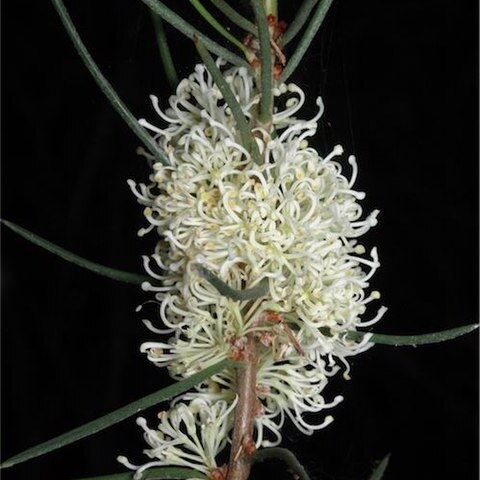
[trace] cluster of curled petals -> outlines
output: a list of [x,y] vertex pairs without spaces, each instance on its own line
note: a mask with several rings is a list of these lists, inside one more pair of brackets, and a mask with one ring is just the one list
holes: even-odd
[[212,405],[211,403],[202,399],[196,398],[188,404],[179,403],[175,405],[168,411],[163,411],[158,415],[160,422],[156,430],[149,428],[145,419],[141,417],[137,419],[137,423],[144,431],[145,440],[151,448],[143,451],[152,461],[140,466],[132,464],[123,456],[118,457],[118,461],[131,469],[136,470],[135,478],[141,478],[142,472],[152,467],[177,465],[192,468],[207,474],[217,468],[215,457],[220,450],[226,445],[228,433],[231,427],[231,413],[237,401],[232,401],[230,405],[221,400]]
[[[152,169],[148,184],[129,183],[143,209],[148,225],[138,233],[156,232],[158,239],[154,254],[144,258],[145,268],[153,279],[142,286],[153,293],[159,309],[159,323],[144,321],[152,332],[169,335],[142,344],[141,350],[158,366],[166,366],[174,378],[183,378],[225,358],[241,359],[246,334],[255,334],[260,349],[257,391],[260,402],[256,419],[256,445],[277,445],[281,440],[280,430],[286,417],[307,435],[331,422],[332,416],[319,418],[314,414],[337,404],[342,398],[324,399],[323,392],[329,378],[344,364],[348,378],[348,357],[364,351],[371,346],[368,333],[361,341],[348,340],[347,332],[374,324],[384,314],[384,306],[368,319],[362,319],[368,303],[379,298],[379,292],[370,290],[370,279],[380,265],[375,247],[368,254],[358,239],[377,223],[378,210],[364,215],[359,202],[366,195],[353,189],[358,167],[352,155],[344,162],[342,148],[338,145],[324,157],[308,144],[308,139],[314,135],[324,107],[317,99],[318,114],[308,121],[296,117],[306,99],[303,91],[296,84],[280,85],[274,89],[273,134],[257,127],[251,130],[262,159],[258,164],[240,143],[234,117],[205,67],[197,64],[193,74],[180,83],[166,110],[160,110],[157,97],[151,97],[155,111],[168,125],[163,129],[141,119],[168,156],[168,166],[149,158]],[[233,68],[223,72],[247,119],[253,119],[259,102],[251,76],[242,68]],[[201,399],[215,406],[215,402],[232,402],[235,398],[234,372],[224,371],[186,397],[192,402]],[[250,289],[268,279],[268,295],[253,301],[235,301],[223,296],[199,273],[198,266],[205,267],[234,289]],[[349,175],[342,173],[346,162]]]

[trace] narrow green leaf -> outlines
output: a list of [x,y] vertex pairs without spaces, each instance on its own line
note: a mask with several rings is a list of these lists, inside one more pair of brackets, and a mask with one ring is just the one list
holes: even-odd
[[153,12],[159,15],[168,23],[192,40],[195,36],[201,40],[208,49],[232,64],[238,66],[243,66],[250,70],[250,66],[247,61],[223,47],[200,32],[174,12],[163,4],[160,0],[142,0]]
[[210,54],[200,39],[194,38],[195,45],[202,60],[222,94],[225,101],[231,110],[239,131],[242,143],[246,150],[251,150],[251,132],[248,121],[243,112],[241,107],[226,80]]
[[151,16],[155,30],[155,34],[163,67],[168,81],[171,88],[175,90],[179,82],[178,76],[174,64],[169,47],[165,29],[161,17],[150,10]]
[[282,37],[282,45],[285,46],[294,38],[304,25],[309,18],[312,10],[319,0],[304,0],[302,4],[298,10],[294,18],[290,24],[288,28]]
[[[380,344],[398,346],[412,346],[436,343],[451,340],[471,332],[478,328],[479,324],[470,324],[463,326],[438,332],[416,335],[395,335],[373,334],[369,341],[373,343]],[[347,338],[353,340],[361,340],[367,332],[352,331],[347,334]]]
[[[167,480],[192,478],[204,480],[208,478],[202,473],[192,469],[180,467],[161,467],[159,468],[152,468],[143,472],[142,479],[149,480],[161,480],[165,479]],[[122,473],[78,479],[76,480],[133,480],[135,472],[126,472]]]
[[256,36],[257,34],[257,29],[255,25],[247,19],[240,14],[234,9],[224,0],[210,0],[221,12],[235,24],[244,30]]
[[333,1],[334,0],[321,0],[318,6],[294,52],[287,64],[279,80],[279,83],[286,82],[287,80],[297,67],[302,59],[316,34],[322,23]]
[[41,444],[31,448],[4,461],[0,466],[0,468],[7,468],[58,449],[91,435],[97,433],[138,413],[144,410],[181,394],[207,379],[213,375],[227,368],[240,367],[244,365],[227,360],[224,360],[214,365],[209,367],[190,377],[142,398],[95,420]]
[[278,447],[274,447],[258,450],[245,459],[249,463],[256,463],[271,459],[278,459],[284,462],[292,473],[297,476],[298,480],[311,480],[305,469],[300,463],[294,454],[289,449]]
[[87,68],[102,91],[111,103],[114,108],[131,129],[157,159],[164,164],[168,164],[168,159],[146,130],[141,126],[119,97],[111,85],[101,72],[86,48],[77,32],[65,6],[62,0],[52,0],[53,5],[61,19],[64,26],[77,51]]
[[390,454],[387,454],[382,460],[374,470],[369,480],[382,480],[384,474],[388,465],[390,457]]
[[261,158],[259,149],[257,143],[254,141],[252,141],[251,148],[251,153],[255,162],[258,164],[260,164],[262,160]]
[[266,12],[262,0],[252,0],[252,6],[254,11],[258,29],[258,33],[260,44],[261,78],[261,97],[259,121],[265,125],[269,125],[272,119],[273,97],[272,89],[273,81],[273,74],[272,55],[270,41],[270,36]]
[[13,223],[2,219],[1,222],[15,233],[38,246],[58,256],[67,261],[98,274],[114,280],[132,284],[139,285],[146,281],[150,281],[150,277],[115,269],[101,265],[86,259],[68,251]]
[[236,38],[225,29],[212,15],[203,5],[199,0],[190,0],[190,2],[205,20],[225,38],[232,43],[238,47],[242,52],[246,53],[249,49],[244,45]]
[[250,289],[242,290],[237,290],[233,289],[210,271],[204,267],[196,265],[201,276],[207,280],[212,285],[224,296],[238,301],[250,300],[262,297],[267,295],[269,291],[269,283],[267,278],[263,279],[257,286]]

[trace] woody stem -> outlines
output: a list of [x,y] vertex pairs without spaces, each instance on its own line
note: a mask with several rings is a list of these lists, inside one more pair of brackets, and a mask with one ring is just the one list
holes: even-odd
[[[253,435],[255,416],[258,401],[256,391],[258,360],[258,346],[253,332],[246,335],[245,357],[246,367],[241,369],[237,369],[236,378],[236,392],[238,396],[238,401],[235,409],[231,451],[226,480],[247,480],[250,472],[250,464],[244,461],[248,454],[245,450],[245,442],[251,442]],[[259,31],[261,69],[257,67],[256,77],[257,87],[262,94],[260,117],[254,122],[270,131],[272,123],[272,103],[273,99],[272,86],[272,56],[270,44],[271,35],[267,22],[268,15],[272,15],[277,18],[277,0],[264,0],[259,5],[258,0],[252,0],[252,4],[255,14]],[[262,69],[267,71],[269,75],[262,74]]]
[[256,383],[258,356],[257,344],[253,332],[247,335],[247,341],[245,349],[245,357],[246,367],[237,370],[236,379],[236,387],[238,398],[238,402],[235,409],[232,441],[232,445],[230,453],[230,459],[228,467],[227,480],[247,480],[250,472],[250,464],[244,461],[247,454],[244,450],[244,442],[252,440],[257,401],[256,388]]

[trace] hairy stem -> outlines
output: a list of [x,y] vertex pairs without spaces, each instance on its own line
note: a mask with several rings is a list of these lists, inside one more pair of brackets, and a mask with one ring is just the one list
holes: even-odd
[[237,370],[237,388],[238,402],[235,409],[232,441],[232,445],[230,453],[230,459],[228,467],[227,480],[247,480],[250,472],[250,464],[243,461],[248,454],[245,447],[252,440],[256,407],[257,407],[256,383],[258,355],[256,341],[253,333],[247,335],[247,341],[245,349],[245,362],[247,365],[245,368]]

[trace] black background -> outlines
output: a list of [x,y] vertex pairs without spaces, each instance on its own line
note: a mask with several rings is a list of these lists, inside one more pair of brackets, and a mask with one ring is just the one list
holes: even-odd
[[[322,94],[327,108],[316,143],[322,154],[339,142],[358,157],[360,172],[357,188],[368,192],[364,209],[380,208],[380,224],[367,236],[367,245],[378,245],[382,266],[373,280],[389,310],[376,331],[404,334],[433,331],[478,321],[477,138],[477,5],[476,1],[418,0],[337,0],[320,34],[293,78],[313,99],[303,112],[306,118],[315,111],[313,98]],[[148,166],[134,154],[138,141],[105,100],[77,56],[49,2],[3,1],[3,216],[85,257],[125,270],[141,271],[141,254],[152,251],[155,237],[140,239],[134,233],[143,225],[142,212],[126,185],[126,178],[145,180]],[[3,414],[2,419],[3,459],[160,388],[168,381],[163,371],[152,366],[138,352],[139,343],[151,337],[133,309],[147,297],[139,289],[98,277],[51,256],[7,231],[3,231]],[[477,334],[448,343],[417,348],[376,347],[353,360],[352,381],[336,380],[325,392],[328,399],[341,392],[346,400],[335,409],[336,422],[310,438],[286,428],[284,445],[293,449],[315,479],[366,480],[374,462],[391,451],[391,463],[385,479],[477,479],[478,417]],[[162,73],[148,13],[142,3],[135,0],[67,1],[71,15],[95,59],[134,114],[158,122],[147,97],[151,92],[166,100],[170,91]],[[61,480],[123,471],[114,458],[125,453],[133,462],[143,463],[141,432],[132,418],[93,437],[4,472],[4,480],[35,479]],[[182,77],[189,73],[196,58],[189,41],[170,30],[173,52]],[[255,470],[252,478],[289,478],[278,465],[269,464]],[[167,3],[202,27],[186,0]],[[289,20],[297,2],[280,0],[282,16]],[[146,415],[154,423],[155,410]]]

